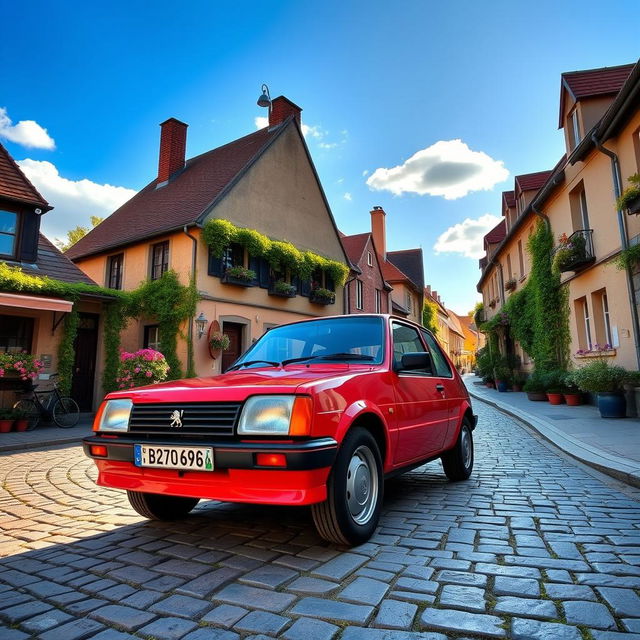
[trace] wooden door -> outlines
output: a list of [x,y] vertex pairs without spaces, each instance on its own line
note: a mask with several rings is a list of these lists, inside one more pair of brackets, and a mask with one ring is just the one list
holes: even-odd
[[99,314],[80,313],[76,339],[74,344],[75,354],[75,359],[72,382],[71,395],[77,402],[81,411],[91,411],[93,407],[93,398],[98,334]]
[[225,372],[235,361],[242,354],[242,343],[243,325],[241,324],[229,322],[224,322],[222,332],[229,337],[230,343],[229,348],[222,353],[222,372]]

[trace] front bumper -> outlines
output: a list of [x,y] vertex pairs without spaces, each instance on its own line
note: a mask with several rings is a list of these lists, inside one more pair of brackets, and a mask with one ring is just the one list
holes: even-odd
[[[321,502],[326,499],[326,481],[337,452],[337,442],[330,437],[292,443],[268,442],[237,442],[190,440],[153,441],[143,440],[146,445],[212,446],[214,450],[214,472],[137,467],[134,463],[134,444],[141,440],[113,439],[97,436],[91,436],[83,440],[84,453],[96,462],[99,473],[97,482],[100,486],[167,495],[212,499],[234,502],[299,505]],[[276,453],[285,455],[286,467],[268,467],[257,465],[258,453]],[[107,456],[91,455],[91,445],[106,446]]]

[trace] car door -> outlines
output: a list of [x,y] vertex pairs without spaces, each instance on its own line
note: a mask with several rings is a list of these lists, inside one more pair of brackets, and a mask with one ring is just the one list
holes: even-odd
[[446,436],[449,420],[449,404],[441,379],[435,375],[435,369],[429,371],[421,370],[403,371],[400,366],[402,355],[409,352],[423,352],[427,350],[416,327],[397,321],[392,321],[394,383],[396,400],[396,414],[398,437],[394,463],[400,466],[434,455],[439,452]]

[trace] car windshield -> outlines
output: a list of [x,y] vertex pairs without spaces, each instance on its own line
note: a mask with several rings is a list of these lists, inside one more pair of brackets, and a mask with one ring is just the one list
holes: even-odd
[[380,364],[384,356],[384,319],[380,317],[364,316],[345,317],[316,320],[277,327],[270,330],[259,339],[251,348],[236,361],[233,368],[240,368],[245,362],[247,366],[266,366],[270,363],[286,364],[295,362],[306,363],[331,361],[370,364]]

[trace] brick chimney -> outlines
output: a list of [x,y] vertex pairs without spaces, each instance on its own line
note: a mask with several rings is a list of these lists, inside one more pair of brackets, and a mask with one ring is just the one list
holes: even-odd
[[274,127],[280,124],[291,115],[293,115],[297,121],[299,126],[301,123],[301,113],[302,109],[282,95],[272,100],[272,105],[269,117],[269,127]]
[[385,220],[386,214],[382,207],[375,205],[371,211],[371,225],[373,240],[377,250],[382,258],[386,261],[386,229]]
[[177,171],[181,170],[185,165],[186,141],[187,129],[188,125],[174,118],[170,118],[161,124],[161,132],[158,175],[157,182],[161,183],[168,181],[171,176]]

